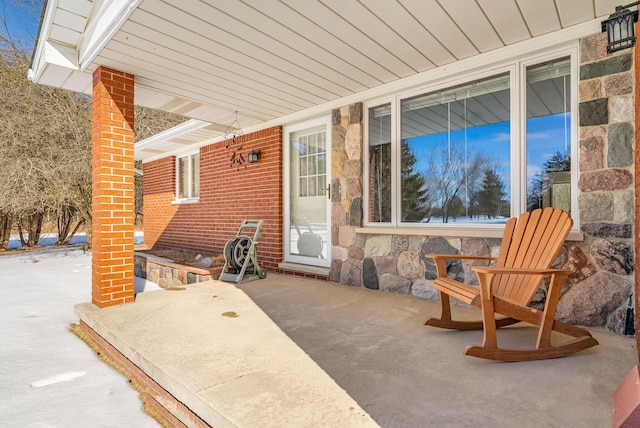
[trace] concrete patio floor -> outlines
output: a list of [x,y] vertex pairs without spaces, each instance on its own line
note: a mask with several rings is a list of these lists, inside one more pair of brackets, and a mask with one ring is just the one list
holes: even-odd
[[[249,427],[343,427],[362,426],[405,427],[611,427],[612,393],[637,362],[635,340],[599,330],[591,330],[600,345],[562,359],[508,364],[463,356],[465,345],[481,342],[482,332],[445,331],[421,325],[426,315],[439,315],[439,303],[398,295],[269,273],[268,278],[238,285],[216,281],[189,286],[182,290],[160,290],[138,294],[135,303],[101,310],[89,303],[76,305],[76,314],[85,323],[202,420],[197,422],[178,416],[187,427],[199,425]],[[512,348],[535,342],[535,327],[513,326],[499,331],[499,342]],[[453,307],[464,318],[478,318],[478,310]]]

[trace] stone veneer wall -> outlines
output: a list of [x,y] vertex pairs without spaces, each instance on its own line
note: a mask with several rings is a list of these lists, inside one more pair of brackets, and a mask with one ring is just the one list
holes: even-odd
[[333,110],[332,116],[331,186],[332,260],[329,280],[359,287],[362,283],[362,266],[364,255],[361,238],[356,235],[355,228],[362,226],[362,177],[363,173],[362,164],[362,121],[363,107],[360,102],[349,106]]
[[[554,266],[569,268],[574,272],[567,278],[557,313],[558,319],[575,324],[603,327],[624,335],[630,299],[633,294],[635,256],[633,237],[634,211],[634,70],[632,49],[609,55],[606,51],[606,35],[598,34],[581,40],[579,103],[580,128],[579,197],[581,229],[585,238],[579,242],[566,242]],[[362,199],[363,107],[360,103],[333,110],[332,184],[331,188],[333,248],[330,280],[344,284],[438,300],[438,292],[430,286],[435,276],[435,267],[431,259],[424,257],[428,253],[460,253],[486,256],[497,255],[500,239],[430,237],[421,235],[356,234],[356,228],[362,226]],[[449,268],[450,275],[469,283],[477,282],[470,263],[453,262]],[[543,305],[546,288],[542,286],[534,301],[534,307]]]
[[609,330],[624,334],[627,311],[633,291],[635,260],[633,233],[635,204],[634,181],[635,99],[634,95],[635,75],[633,50],[629,49],[610,54],[606,51],[607,34],[602,33],[580,40],[580,75],[579,98],[580,129],[579,198],[581,230],[585,233],[585,240],[577,245],[576,256],[584,260],[577,266],[582,273],[578,281],[573,282],[560,300],[559,315],[569,320],[588,325],[605,325]]
[[206,282],[219,278],[222,266],[207,268],[201,268],[183,265],[176,263],[171,260],[142,253],[136,252],[134,255],[134,270],[135,276],[147,279],[151,282],[158,284],[162,288],[175,288],[197,283]]

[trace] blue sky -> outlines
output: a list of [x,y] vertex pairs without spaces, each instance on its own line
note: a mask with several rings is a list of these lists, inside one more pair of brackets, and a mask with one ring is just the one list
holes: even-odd
[[[35,38],[37,33],[43,1],[41,0],[27,1],[25,2],[17,0],[0,0],[0,20],[6,22],[9,32],[13,36],[18,36],[28,49],[32,49]],[[4,33],[6,32],[4,26],[1,31]]]

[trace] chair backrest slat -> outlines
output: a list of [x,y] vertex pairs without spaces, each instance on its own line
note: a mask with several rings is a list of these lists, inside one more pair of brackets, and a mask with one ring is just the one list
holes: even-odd
[[[510,219],[507,223],[499,256],[496,265],[503,267],[528,268],[549,268],[555,259],[563,244],[573,224],[569,214],[559,209],[545,208],[522,214],[518,219]],[[493,283],[493,291],[495,295],[518,304],[525,306],[529,304],[534,295],[541,281],[540,277],[528,275],[497,275]]]
[[513,217],[508,220],[505,227],[497,261],[495,265],[503,267],[506,265],[506,261],[513,238],[515,232],[515,228],[517,223],[517,218]]

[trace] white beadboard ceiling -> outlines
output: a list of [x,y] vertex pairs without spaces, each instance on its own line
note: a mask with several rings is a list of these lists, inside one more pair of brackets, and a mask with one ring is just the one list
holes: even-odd
[[49,0],[46,4],[30,74],[34,82],[90,93],[92,72],[100,65],[135,74],[135,104],[169,111],[214,124],[208,131],[218,134],[236,120],[243,127],[256,126],[464,59],[566,28],[605,17],[614,11],[617,2],[609,0],[180,0]]

